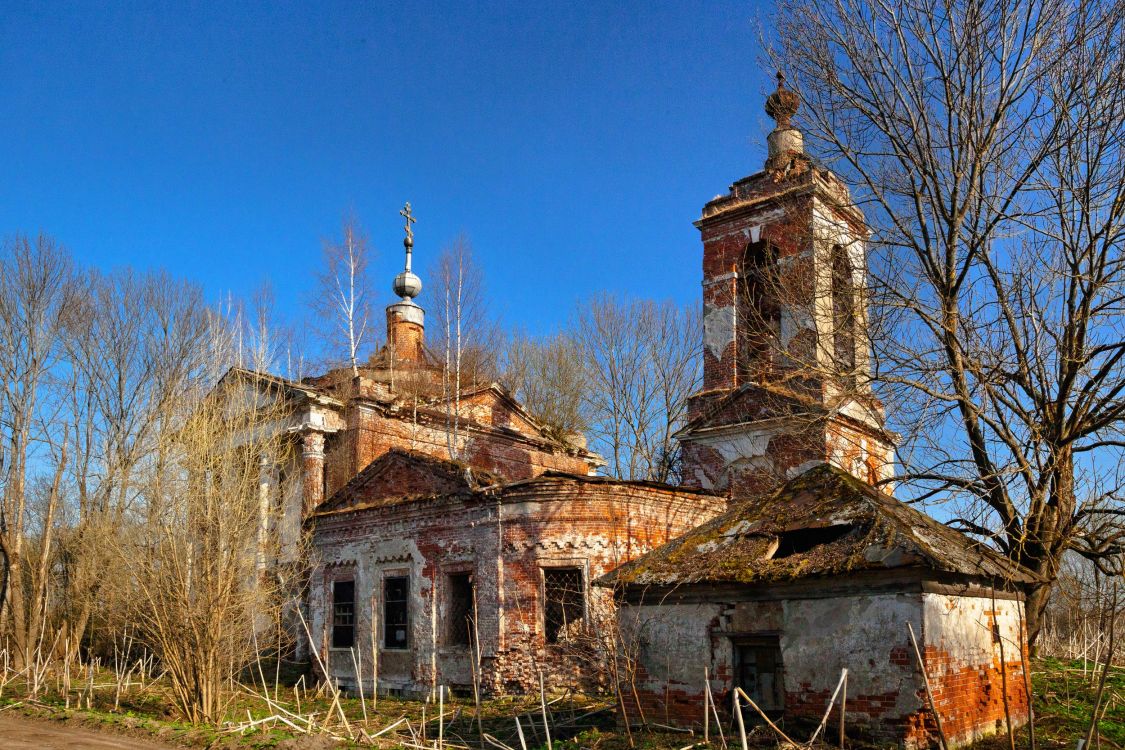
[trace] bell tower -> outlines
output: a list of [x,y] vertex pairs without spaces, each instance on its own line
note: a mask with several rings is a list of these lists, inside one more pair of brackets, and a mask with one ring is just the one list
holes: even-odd
[[778,72],[778,89],[767,98],[765,111],[777,124],[767,138],[768,151],[764,169],[734,183],[727,193],[708,202],[695,226],[700,230],[703,247],[703,388],[689,400],[689,423],[677,434],[683,447],[683,483],[740,498],[770,489],[812,463],[828,461],[871,483],[891,477],[895,437],[884,429],[883,409],[870,388],[870,348],[867,333],[865,220],[841,179],[805,154],[802,133],[790,123],[801,101]]

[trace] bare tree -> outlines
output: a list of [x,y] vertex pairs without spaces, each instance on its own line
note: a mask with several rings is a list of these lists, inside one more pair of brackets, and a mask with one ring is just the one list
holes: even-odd
[[[42,604],[39,585],[32,586],[32,599],[29,603],[27,582],[35,571],[25,569],[29,527],[29,483],[40,447],[64,445],[66,438],[58,438],[52,428],[52,421],[43,418],[55,408],[49,377],[61,354],[62,340],[73,297],[73,272],[69,256],[50,238],[42,234],[33,240],[20,235],[5,244],[0,254],[0,454],[0,627],[11,636],[15,661],[25,662],[34,648],[35,633],[41,621]],[[47,501],[51,509],[57,508],[58,480],[57,472]],[[49,550],[48,536],[44,535],[40,549]],[[56,456],[57,467],[65,466],[65,456]]]
[[[1092,0],[951,0],[939,3],[864,0],[780,3],[774,60],[794,77],[803,105],[797,119],[814,152],[857,191],[853,199],[865,211],[871,232],[875,371],[895,426],[906,434],[899,456],[902,475],[917,499],[952,498],[960,528],[991,540],[1012,558],[1051,582],[1068,548],[1106,566],[1121,559],[1119,453],[1125,405],[1122,244],[1125,237],[1125,162],[1121,159],[1125,120],[1125,4]],[[1050,586],[1043,585],[1029,598],[1028,629],[1034,639]]]
[[178,705],[192,721],[218,717],[220,684],[252,654],[253,628],[271,624],[282,599],[269,571],[262,570],[262,530],[275,528],[265,479],[288,446],[274,380],[236,369],[212,392],[219,375],[241,361],[256,367],[267,367],[278,354],[265,303],[255,305],[255,315],[222,316],[207,308],[199,288],[159,275],[77,273],[65,252],[46,236],[32,240],[18,236],[0,249],[0,626],[6,656],[18,667],[31,665],[38,686],[47,664],[62,654],[65,676],[82,643],[90,654],[118,653],[126,634],[150,647],[169,671]]
[[318,277],[318,287],[311,305],[328,326],[324,331],[330,359],[344,354],[354,376],[358,375],[359,354],[367,339],[372,318],[372,305],[374,294],[370,285],[369,268],[371,251],[368,239],[354,217],[345,220],[342,229],[342,237],[339,242],[325,241],[323,245],[323,268]]
[[430,275],[434,279],[432,297],[437,300],[436,309],[431,315],[431,341],[443,357],[442,396],[445,403],[447,440],[450,460],[458,460],[460,453],[458,442],[460,427],[461,394],[465,388],[493,378],[496,372],[496,354],[499,342],[498,327],[492,318],[485,293],[483,270],[476,262],[470,242],[465,236],[461,236],[442,250],[434,261]]
[[503,379],[523,405],[553,433],[561,439],[585,430],[588,424],[583,409],[588,376],[582,362],[578,346],[569,336],[558,334],[540,340],[517,333],[510,338],[505,354]]
[[580,306],[574,321],[572,336],[586,372],[586,409],[595,449],[605,452],[611,474],[625,479],[678,480],[678,448],[674,435],[686,418],[686,400],[699,386],[700,320],[696,307],[680,308],[669,302],[659,303],[646,300],[619,301],[605,293]]
[[243,370],[228,370],[215,389],[210,387],[234,355],[233,331],[214,320],[204,377],[198,378],[176,399],[166,402],[164,426],[143,486],[144,522],[124,530],[115,546],[120,562],[128,564],[131,575],[124,580],[131,617],[139,626],[138,637],[152,649],[168,672],[176,705],[191,722],[219,720],[224,705],[222,686],[254,659],[256,631],[274,632],[284,602],[275,578],[262,572],[257,538],[262,521],[261,487],[263,480],[261,455],[276,461],[289,443],[280,426],[284,402],[273,379]]
[[106,543],[153,509],[142,502],[144,472],[156,454],[164,432],[170,429],[168,405],[180,402],[201,376],[210,333],[209,316],[200,288],[161,275],[139,275],[127,270],[105,275],[90,272],[82,284],[79,313],[73,316],[66,334],[66,369],[74,377],[63,418],[70,427],[72,460],[69,475],[75,503],[73,520],[62,542],[61,617],[67,640],[82,640],[93,615],[105,623],[120,623],[120,602],[111,600],[103,586],[115,561],[112,548]]

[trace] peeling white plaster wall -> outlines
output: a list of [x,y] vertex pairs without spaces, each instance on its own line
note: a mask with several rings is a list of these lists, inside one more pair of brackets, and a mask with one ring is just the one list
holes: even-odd
[[917,692],[922,686],[912,668],[904,668],[890,663],[890,652],[894,647],[910,648],[906,622],[911,622],[916,631],[921,627],[921,594],[897,594],[881,595],[859,594],[855,596],[824,599],[792,600],[784,602],[782,648],[788,691],[805,682],[820,688],[834,688],[843,668],[849,668],[849,694],[857,696],[897,693],[897,701],[891,715],[903,716],[922,708]]
[[704,345],[716,359],[721,359],[726,348],[734,341],[737,321],[735,305],[718,306],[705,303],[704,310]]

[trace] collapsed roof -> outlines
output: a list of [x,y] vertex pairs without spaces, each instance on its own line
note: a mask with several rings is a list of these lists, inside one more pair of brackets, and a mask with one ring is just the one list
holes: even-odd
[[596,583],[608,586],[673,586],[696,583],[776,583],[862,571],[916,568],[1019,584],[1036,582],[1036,576],[994,551],[833,466],[821,463],[786,483],[774,493],[738,505],[701,526],[604,576]]

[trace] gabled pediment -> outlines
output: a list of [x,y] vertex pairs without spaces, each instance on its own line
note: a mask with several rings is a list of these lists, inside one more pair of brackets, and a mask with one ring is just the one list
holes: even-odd
[[509,429],[526,436],[542,439],[551,439],[544,428],[515,398],[506,388],[498,383],[490,383],[477,388],[462,392],[459,399],[461,415],[478,423]]
[[499,482],[498,478],[489,473],[460,464],[405,450],[394,449],[377,458],[320,506],[317,511],[336,510],[352,507],[397,503],[410,498],[440,495],[469,494],[479,488]]

